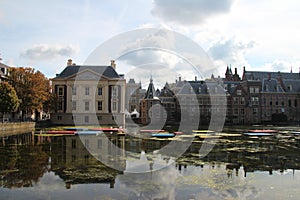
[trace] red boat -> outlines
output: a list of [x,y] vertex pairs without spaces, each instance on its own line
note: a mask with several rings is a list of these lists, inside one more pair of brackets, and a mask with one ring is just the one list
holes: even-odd
[[111,132],[123,132],[123,129],[121,128],[116,128],[102,127],[103,128],[100,127],[98,128],[92,128],[88,130],[91,130],[96,131]]
[[254,130],[250,130],[247,132],[256,133],[278,133],[278,130],[264,129],[258,130],[260,129],[256,129]]
[[48,134],[75,134],[75,131],[72,131],[68,130],[70,131],[66,130],[50,130],[45,132]]
[[144,132],[148,133],[152,133],[165,132],[165,130],[161,130],[153,129],[154,130],[148,129],[150,130],[140,130],[140,132],[146,133]]

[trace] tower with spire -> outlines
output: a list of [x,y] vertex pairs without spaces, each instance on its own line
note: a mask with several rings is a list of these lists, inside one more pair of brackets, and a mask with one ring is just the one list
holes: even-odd
[[141,105],[140,109],[141,113],[141,123],[144,124],[149,124],[151,120],[152,119],[154,119],[157,115],[158,117],[157,113],[151,113],[150,111],[152,106],[153,106],[156,104],[160,104],[160,101],[156,93],[155,88],[153,82],[152,76],[151,76],[147,91],[146,92],[144,99],[141,100]]

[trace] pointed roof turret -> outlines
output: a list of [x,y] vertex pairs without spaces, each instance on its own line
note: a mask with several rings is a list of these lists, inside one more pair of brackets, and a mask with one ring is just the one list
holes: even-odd
[[153,82],[152,76],[151,76],[149,85],[144,99],[154,99],[156,96],[157,98],[156,93]]

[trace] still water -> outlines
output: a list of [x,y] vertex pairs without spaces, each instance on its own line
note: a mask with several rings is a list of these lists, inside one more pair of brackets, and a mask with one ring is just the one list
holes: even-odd
[[[25,133],[19,135],[1,138],[0,149],[0,199],[131,199],[196,199],[300,199],[300,136],[289,134],[278,134],[268,137],[223,136],[215,140],[194,138],[183,155],[177,157],[169,151],[165,154],[158,151],[172,142],[167,139],[156,139],[126,136],[97,136],[93,135],[82,137],[77,135],[50,137],[37,136],[32,133]],[[216,143],[207,155],[202,155],[201,148],[206,143]],[[97,149],[105,149],[99,154],[95,154],[93,147]],[[184,141],[184,137],[179,137],[177,145]],[[110,144],[117,146],[117,150],[113,149]],[[109,138],[109,145],[105,138]]]

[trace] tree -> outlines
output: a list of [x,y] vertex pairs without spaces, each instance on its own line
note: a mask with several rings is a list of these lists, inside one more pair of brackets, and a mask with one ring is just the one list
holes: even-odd
[[44,76],[40,71],[36,71],[32,68],[25,68],[21,67],[19,68],[9,68],[8,79],[11,85],[13,85],[18,95],[21,100],[20,108],[23,112],[21,113],[30,113],[33,111],[43,111],[43,104],[49,100],[51,88],[49,79]]
[[15,90],[9,83],[5,82],[0,82],[0,112],[4,114],[5,113],[11,112],[16,110],[18,108],[20,101]]

